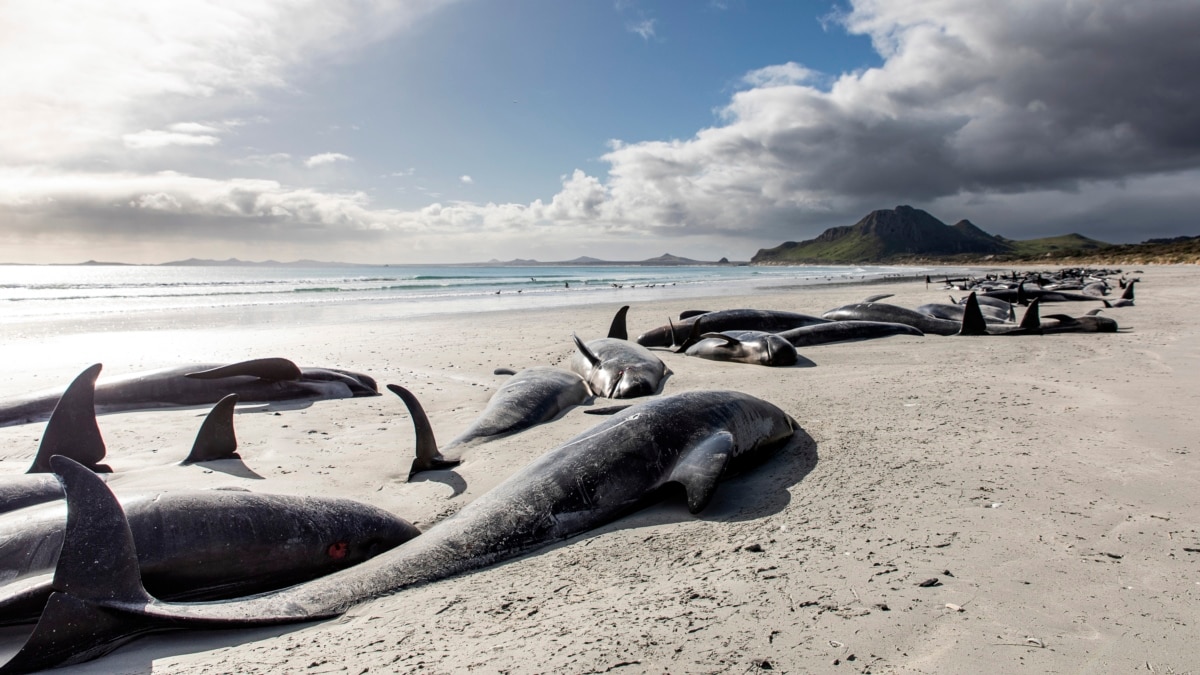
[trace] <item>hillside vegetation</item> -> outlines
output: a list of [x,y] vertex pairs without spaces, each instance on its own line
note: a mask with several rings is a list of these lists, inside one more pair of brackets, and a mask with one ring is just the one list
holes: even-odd
[[1014,240],[987,233],[966,219],[949,226],[927,212],[908,206],[899,206],[894,209],[875,210],[853,225],[830,228],[814,239],[800,242],[786,242],[774,248],[759,250],[751,260],[752,264],[817,264],[988,263],[1064,261],[1106,263],[1129,262],[1163,263],[1200,262],[1200,237],[1184,237],[1168,240],[1150,240],[1141,244],[1114,245],[1073,233],[1064,235],[1026,240]]

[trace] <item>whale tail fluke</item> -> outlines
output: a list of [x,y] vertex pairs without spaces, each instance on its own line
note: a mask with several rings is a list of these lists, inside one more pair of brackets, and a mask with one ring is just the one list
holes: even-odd
[[48,422],[35,459],[27,473],[47,473],[51,471],[50,458],[56,454],[69,457],[95,471],[104,472],[110,471],[109,467],[98,464],[106,455],[106,447],[96,419],[95,408],[95,384],[102,368],[102,364],[95,364],[86,369],[75,378],[60,398]]
[[1125,286],[1124,291],[1119,299],[1123,300],[1134,301],[1134,287],[1137,280],[1135,279],[1129,281]]
[[238,394],[228,394],[217,403],[209,413],[202,424],[189,455],[182,461],[184,465],[200,462],[240,458],[236,452],[237,442],[233,421],[233,415],[238,399]]
[[416,456],[411,466],[409,476],[409,481],[417,474],[424,471],[449,469],[459,464],[461,460],[450,460],[441,455],[431,425],[425,412],[418,399],[408,390],[397,385],[390,384],[386,387],[402,399],[409,411],[414,424],[416,440]]
[[0,675],[31,672],[93,659],[145,633],[170,627],[138,613],[137,609],[155,602],[142,586],[139,566],[132,533],[122,509],[104,483],[88,468],[66,457],[54,456],[48,462],[63,484],[68,506],[67,522],[53,583],[54,590],[33,632],[21,649],[0,670]]

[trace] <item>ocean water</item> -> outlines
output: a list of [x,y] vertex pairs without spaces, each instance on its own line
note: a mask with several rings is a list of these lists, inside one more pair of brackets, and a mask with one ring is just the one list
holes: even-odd
[[386,319],[442,314],[569,306],[587,304],[748,293],[757,288],[862,280],[884,276],[924,274],[925,268],[873,266],[804,267],[712,266],[530,266],[368,266],[342,267],[224,266],[52,266],[0,265],[0,324],[9,336],[31,337],[111,330],[145,329],[198,321],[220,325],[257,324],[280,321],[315,324],[367,317]]

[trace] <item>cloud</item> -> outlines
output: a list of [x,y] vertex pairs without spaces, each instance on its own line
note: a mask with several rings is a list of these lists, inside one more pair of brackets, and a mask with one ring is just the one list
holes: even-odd
[[[608,169],[597,176],[578,170],[564,176],[557,194],[528,203],[435,203],[416,210],[377,209],[363,191],[325,192],[268,180],[212,179],[180,173],[94,172],[60,165],[89,158],[106,143],[152,143],[171,135],[218,138],[231,124],[199,121],[178,103],[279,86],[307,52],[334,54],[349,35],[373,35],[369,20],[340,5],[249,3],[220,20],[206,17],[212,6],[198,3],[149,33],[187,33],[185,54],[144,66],[143,52],[153,54],[153,39],[130,51],[108,37],[84,49],[68,42],[62,56],[15,39],[48,62],[28,77],[6,64],[6,86],[23,95],[0,100],[0,147],[6,148],[0,171],[0,221],[31,234],[47,222],[78,236],[182,237],[217,226],[231,237],[320,242],[390,240],[400,252],[443,250],[446,259],[463,260],[468,243],[508,241],[535,248],[552,241],[621,242],[687,237],[747,258],[755,246],[812,236],[829,225],[849,224],[872,209],[910,203],[951,221],[964,217],[1005,236],[1035,236],[1073,229],[1118,240],[1194,231],[1194,187],[1200,179],[1200,128],[1193,122],[1200,95],[1192,74],[1200,67],[1200,43],[1190,33],[1200,22],[1200,6],[1190,0],[1131,3],[1121,0],[1063,3],[944,0],[916,5],[902,0],[859,0],[833,20],[849,32],[868,36],[883,59],[881,66],[846,73],[822,74],[794,61],[748,71],[713,125],[687,138],[630,143],[614,140],[602,157]],[[0,3],[0,25],[15,25],[27,3]],[[0,64],[25,63],[24,55],[7,41],[0,42]],[[391,18],[407,20],[428,7],[407,3]],[[148,24],[117,3],[115,12],[134,27]],[[347,155],[326,152],[304,163],[351,161]],[[290,161],[279,154],[248,156],[246,164]],[[111,69],[100,88],[88,81],[100,66]],[[152,119],[141,112],[159,99],[166,102]],[[228,32],[232,55],[223,54],[219,28]],[[33,36],[51,29],[35,22]],[[37,119],[33,126],[3,122]]]
[[459,178],[461,183],[469,185],[474,183],[473,178],[469,175],[464,175]]
[[133,149],[151,149],[169,146],[211,146],[219,143],[220,138],[209,134],[182,133],[174,131],[150,130],[144,130],[140,132],[122,135],[122,139],[126,147]]
[[1021,10],[980,0],[950,0],[916,5],[900,0],[860,0],[840,19],[848,31],[869,36],[884,60],[882,66],[826,78],[794,62],[748,72],[746,84],[719,113],[722,124],[701,130],[688,140],[615,143],[603,158],[610,166],[605,185],[609,200],[598,209],[617,223],[642,222],[662,233],[738,232],[759,236],[794,232],[803,223],[846,224],[871,209],[903,203],[926,204],[956,196],[1049,193],[1068,195],[1100,185],[1117,194],[1136,177],[1172,174],[1200,166],[1200,131],[1192,112],[1200,108],[1200,91],[1191,74],[1200,64],[1200,45],[1188,28],[1200,24],[1200,5],[1182,0],[1135,6],[1119,0],[1078,3],[1022,3]]
[[201,101],[213,103],[285,86],[299,68],[373,43],[447,2],[436,0],[373,1],[369,0],[249,0],[233,3],[216,0],[198,0],[181,4],[141,0],[113,0],[99,4],[82,0],[47,3],[39,0],[7,0],[0,4],[0,26],[13,27],[0,42],[0,147],[4,147],[4,163],[87,162],[129,135],[160,127],[165,119],[177,118]]
[[353,158],[347,155],[340,153],[323,153],[308,157],[304,163],[306,167],[312,168],[343,161],[348,162],[352,162]]
[[648,40],[655,37],[655,29],[656,19],[644,19],[631,23],[626,26],[627,31],[638,35],[644,40]]
[[238,159],[232,160],[232,163],[237,165],[260,166],[276,166],[289,163],[292,156],[288,153],[281,153],[255,154],[246,156]]

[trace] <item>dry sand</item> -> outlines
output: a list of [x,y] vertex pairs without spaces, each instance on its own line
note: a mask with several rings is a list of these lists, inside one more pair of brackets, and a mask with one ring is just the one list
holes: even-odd
[[[1190,672],[1200,663],[1200,489],[1200,457],[1195,418],[1200,407],[1200,271],[1187,267],[1146,267],[1136,306],[1109,311],[1130,332],[1022,337],[904,337],[803,349],[817,367],[777,369],[711,362],[660,351],[673,372],[664,393],[713,388],[744,390],[781,406],[804,426],[796,442],[756,471],[727,482],[699,518],[676,503],[654,506],[613,524],[497,566],[359,605],[338,620],[269,629],[165,634],[141,639],[74,671],[83,673],[644,672],[794,672],[948,673],[959,672]],[[370,320],[322,327],[259,326],[210,331],[204,327],[35,341],[7,339],[0,395],[63,384],[91,361],[104,361],[107,374],[176,363],[281,355],[303,364],[350,367],[412,389],[424,402],[441,441],[467,426],[503,379],[493,368],[566,363],[572,330],[585,339],[602,336],[617,304],[559,310],[387,322]],[[387,508],[424,528],[452,513],[536,456],[599,421],[578,407],[553,423],[466,451],[464,464],[448,479],[404,482],[412,451],[411,423],[401,402],[389,394],[379,398],[321,402],[306,408],[244,412],[236,420],[246,475],[173,465],[187,452],[204,411],[137,412],[100,418],[121,487],[240,485],[258,491],[344,495]],[[628,318],[634,335],[686,309],[748,306],[814,313],[876,293],[894,292],[893,302],[910,307],[945,298],[945,291],[908,281],[884,285],[799,288],[752,297],[634,303]],[[21,473],[33,457],[41,427],[0,428],[0,471]],[[1059,307],[1078,315],[1092,306],[1070,302]],[[8,630],[4,646],[11,650],[19,634]]]

